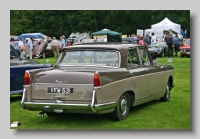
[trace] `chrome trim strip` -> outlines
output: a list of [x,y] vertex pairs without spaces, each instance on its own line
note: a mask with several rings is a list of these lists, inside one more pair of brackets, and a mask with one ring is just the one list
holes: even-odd
[[87,104],[69,104],[61,103],[63,104],[55,103],[44,103],[30,102],[24,102],[25,106],[26,104],[31,105],[31,104],[34,105],[42,105],[49,106],[54,105],[59,106],[57,105],[64,106],[87,106],[87,107],[91,105]]
[[21,103],[22,106],[24,103],[26,92],[26,88],[24,88],[23,92],[22,99],[20,103]]
[[109,103],[96,104],[95,103],[95,107],[104,106],[114,104],[117,102],[107,102]]
[[64,84],[50,83],[32,83],[32,85],[86,85],[84,86],[92,85],[93,87],[93,84]]
[[97,87],[94,87],[95,90],[98,89],[102,88],[101,87],[101,86]]
[[26,88],[31,86],[31,84],[29,85],[23,85],[24,89],[26,86]]
[[162,93],[164,93],[164,91],[163,91],[159,93],[156,93],[145,96],[138,98],[135,99],[137,100],[145,98],[156,95]]
[[94,105],[95,101],[95,98],[96,92],[97,91],[93,90],[93,93],[91,105],[91,109],[93,112],[97,112],[94,106],[95,104]]

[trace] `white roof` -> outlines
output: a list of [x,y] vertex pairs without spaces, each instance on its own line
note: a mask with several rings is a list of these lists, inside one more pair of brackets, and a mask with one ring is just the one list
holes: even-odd
[[164,30],[165,29],[171,29],[175,31],[180,34],[181,28],[181,26],[180,25],[175,23],[171,21],[166,17],[165,19],[160,22],[156,24],[151,25],[151,28],[154,29],[159,29],[157,28],[162,29]]

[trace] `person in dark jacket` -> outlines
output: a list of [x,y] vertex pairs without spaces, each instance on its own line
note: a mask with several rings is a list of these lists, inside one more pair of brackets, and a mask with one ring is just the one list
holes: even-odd
[[175,52],[175,56],[176,58],[179,48],[180,44],[178,36],[178,35],[177,33],[175,37],[173,37],[174,48]]
[[165,37],[165,41],[168,46],[168,57],[171,57],[169,56],[173,57],[173,46],[174,48],[173,43],[173,38],[171,33],[170,33]]

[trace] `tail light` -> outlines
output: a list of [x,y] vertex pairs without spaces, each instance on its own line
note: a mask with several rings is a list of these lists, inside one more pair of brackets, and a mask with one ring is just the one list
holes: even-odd
[[29,85],[30,83],[30,76],[28,72],[25,72],[24,77],[24,85]]
[[99,87],[100,85],[100,77],[98,73],[95,73],[94,76],[94,87]]

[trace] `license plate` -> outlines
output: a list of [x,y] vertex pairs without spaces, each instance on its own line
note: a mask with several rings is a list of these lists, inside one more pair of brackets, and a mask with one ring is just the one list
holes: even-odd
[[190,52],[187,52],[187,54],[190,54]]
[[74,92],[74,88],[66,88],[62,87],[64,88],[49,87],[47,89],[47,93],[58,93],[69,94],[73,94]]

